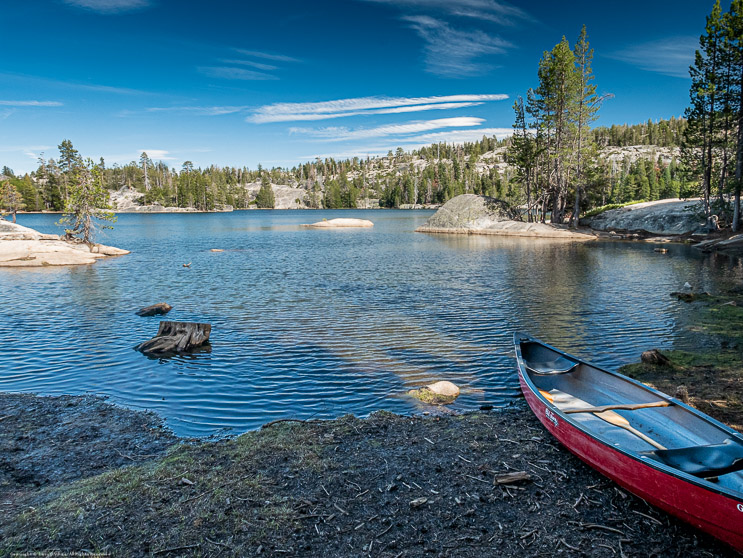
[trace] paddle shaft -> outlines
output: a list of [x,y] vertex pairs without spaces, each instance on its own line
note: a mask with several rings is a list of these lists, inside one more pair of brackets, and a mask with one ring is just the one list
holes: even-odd
[[629,421],[614,411],[606,411],[598,413],[594,413],[594,415],[609,423],[624,429],[645,441],[657,449],[664,450],[667,449],[662,445],[630,425]]
[[[609,423],[624,429],[648,443],[657,449],[665,450],[666,448],[662,445],[630,425],[628,420],[612,410],[606,410],[599,412],[595,411],[601,407],[593,407],[593,408],[581,409],[582,412],[591,412],[599,418]],[[554,399],[550,393],[542,390],[539,392],[549,401],[557,406],[554,402]],[[569,396],[576,402],[585,403],[585,402],[573,396]],[[664,405],[652,405],[655,406],[666,406]],[[668,402],[659,402],[663,404]]]
[[567,414],[576,413],[583,413],[587,412],[594,413],[598,413],[611,410],[634,410],[646,408],[663,407],[671,406],[671,403],[667,401],[655,401],[657,402],[634,404],[616,404],[600,406],[583,409],[563,409],[563,412]]

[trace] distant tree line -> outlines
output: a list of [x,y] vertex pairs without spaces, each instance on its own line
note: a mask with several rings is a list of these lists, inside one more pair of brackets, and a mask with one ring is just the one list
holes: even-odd
[[[175,169],[142,153],[139,160],[122,165],[109,165],[101,158],[95,163],[101,188],[108,191],[127,189],[139,193],[143,203],[212,210],[221,205],[230,205],[238,209],[253,207],[270,208],[276,204],[271,184],[293,186],[304,190],[300,200],[310,208],[368,208],[371,200],[377,200],[381,206],[390,208],[416,204],[441,204],[459,194],[471,193],[491,196],[522,205],[527,196],[521,172],[512,159],[514,146],[519,140],[517,136],[501,139],[484,136],[481,140],[456,145],[439,143],[406,153],[401,147],[381,158],[338,160],[332,158],[320,159],[290,168],[259,168],[210,166],[198,169],[189,161]],[[70,140],[64,139],[58,147],[60,157],[47,159],[42,155],[34,172],[19,177],[6,165],[0,173],[0,208],[33,211],[62,211],[69,200],[71,181],[84,162]],[[632,145],[658,145],[672,147],[680,144],[686,122],[683,118],[664,121],[591,129],[591,144],[604,148]],[[614,169],[598,156],[592,171],[593,188],[586,188],[586,198],[580,203],[588,207],[627,197],[635,189],[632,184],[621,186],[625,177],[638,166],[626,161]],[[654,168],[659,181],[664,180],[665,168],[659,161]],[[245,187],[250,184],[261,184],[256,196],[251,196]],[[675,163],[671,170],[675,180],[679,180]],[[660,196],[669,189],[660,187],[658,191]]]

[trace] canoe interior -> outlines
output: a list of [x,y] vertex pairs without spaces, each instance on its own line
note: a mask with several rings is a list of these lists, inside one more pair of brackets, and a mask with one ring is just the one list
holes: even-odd
[[[533,341],[525,341],[520,345],[523,362],[522,372],[539,391],[549,392],[554,389],[569,394],[594,406],[633,403],[648,403],[671,398],[622,376],[605,371]],[[742,437],[704,415],[677,404],[666,407],[656,407],[629,411],[619,410],[614,411],[628,420],[631,426],[669,449],[684,448],[696,446],[722,443],[732,437],[740,441]],[[582,429],[605,443],[619,447],[631,453],[642,454],[656,449],[641,438],[590,413],[573,413],[568,416]],[[743,472],[739,471],[718,476],[718,481],[706,481],[716,488],[743,494]],[[563,373],[544,373],[550,363],[557,363],[561,369],[571,371]]]

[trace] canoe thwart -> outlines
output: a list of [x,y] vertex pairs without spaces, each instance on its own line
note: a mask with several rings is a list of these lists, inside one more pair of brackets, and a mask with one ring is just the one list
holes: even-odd
[[647,408],[664,407],[672,406],[672,403],[668,401],[657,401],[655,402],[632,404],[629,403],[625,404],[612,404],[586,408],[562,409],[562,412],[567,414],[576,413],[598,413],[610,410],[634,410]]
[[642,453],[647,456],[686,473],[702,478],[714,477],[743,470],[743,443],[728,437],[724,442],[717,444],[660,450]]

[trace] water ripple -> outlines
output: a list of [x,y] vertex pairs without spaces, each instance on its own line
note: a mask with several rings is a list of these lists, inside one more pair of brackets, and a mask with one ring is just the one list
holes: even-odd
[[[243,432],[275,418],[331,418],[347,413],[363,415],[380,408],[407,414],[425,408],[404,394],[411,388],[445,378],[463,387],[454,409],[471,409],[483,404],[507,405],[519,392],[513,364],[512,331],[525,330],[610,368],[632,361],[647,347],[685,343],[677,305],[669,304],[668,294],[688,281],[712,292],[725,281],[741,281],[741,266],[695,253],[685,246],[673,246],[666,257],[654,253],[651,245],[610,243],[572,244],[486,237],[428,236],[412,232],[431,212],[378,211],[359,216],[375,221],[373,230],[313,231],[297,226],[307,221],[349,215],[343,212],[255,211],[213,215],[121,215],[115,229],[102,241],[132,250],[130,255],[86,267],[28,270],[0,270],[4,318],[0,322],[0,390],[45,393],[96,393],[133,408],[155,410],[180,435],[207,435]],[[132,313],[138,308],[162,300],[175,306],[168,319],[212,323],[212,351],[165,359],[148,359],[131,348],[156,333],[160,318],[139,318]],[[22,215],[19,222],[46,232],[55,232],[53,215]]]

